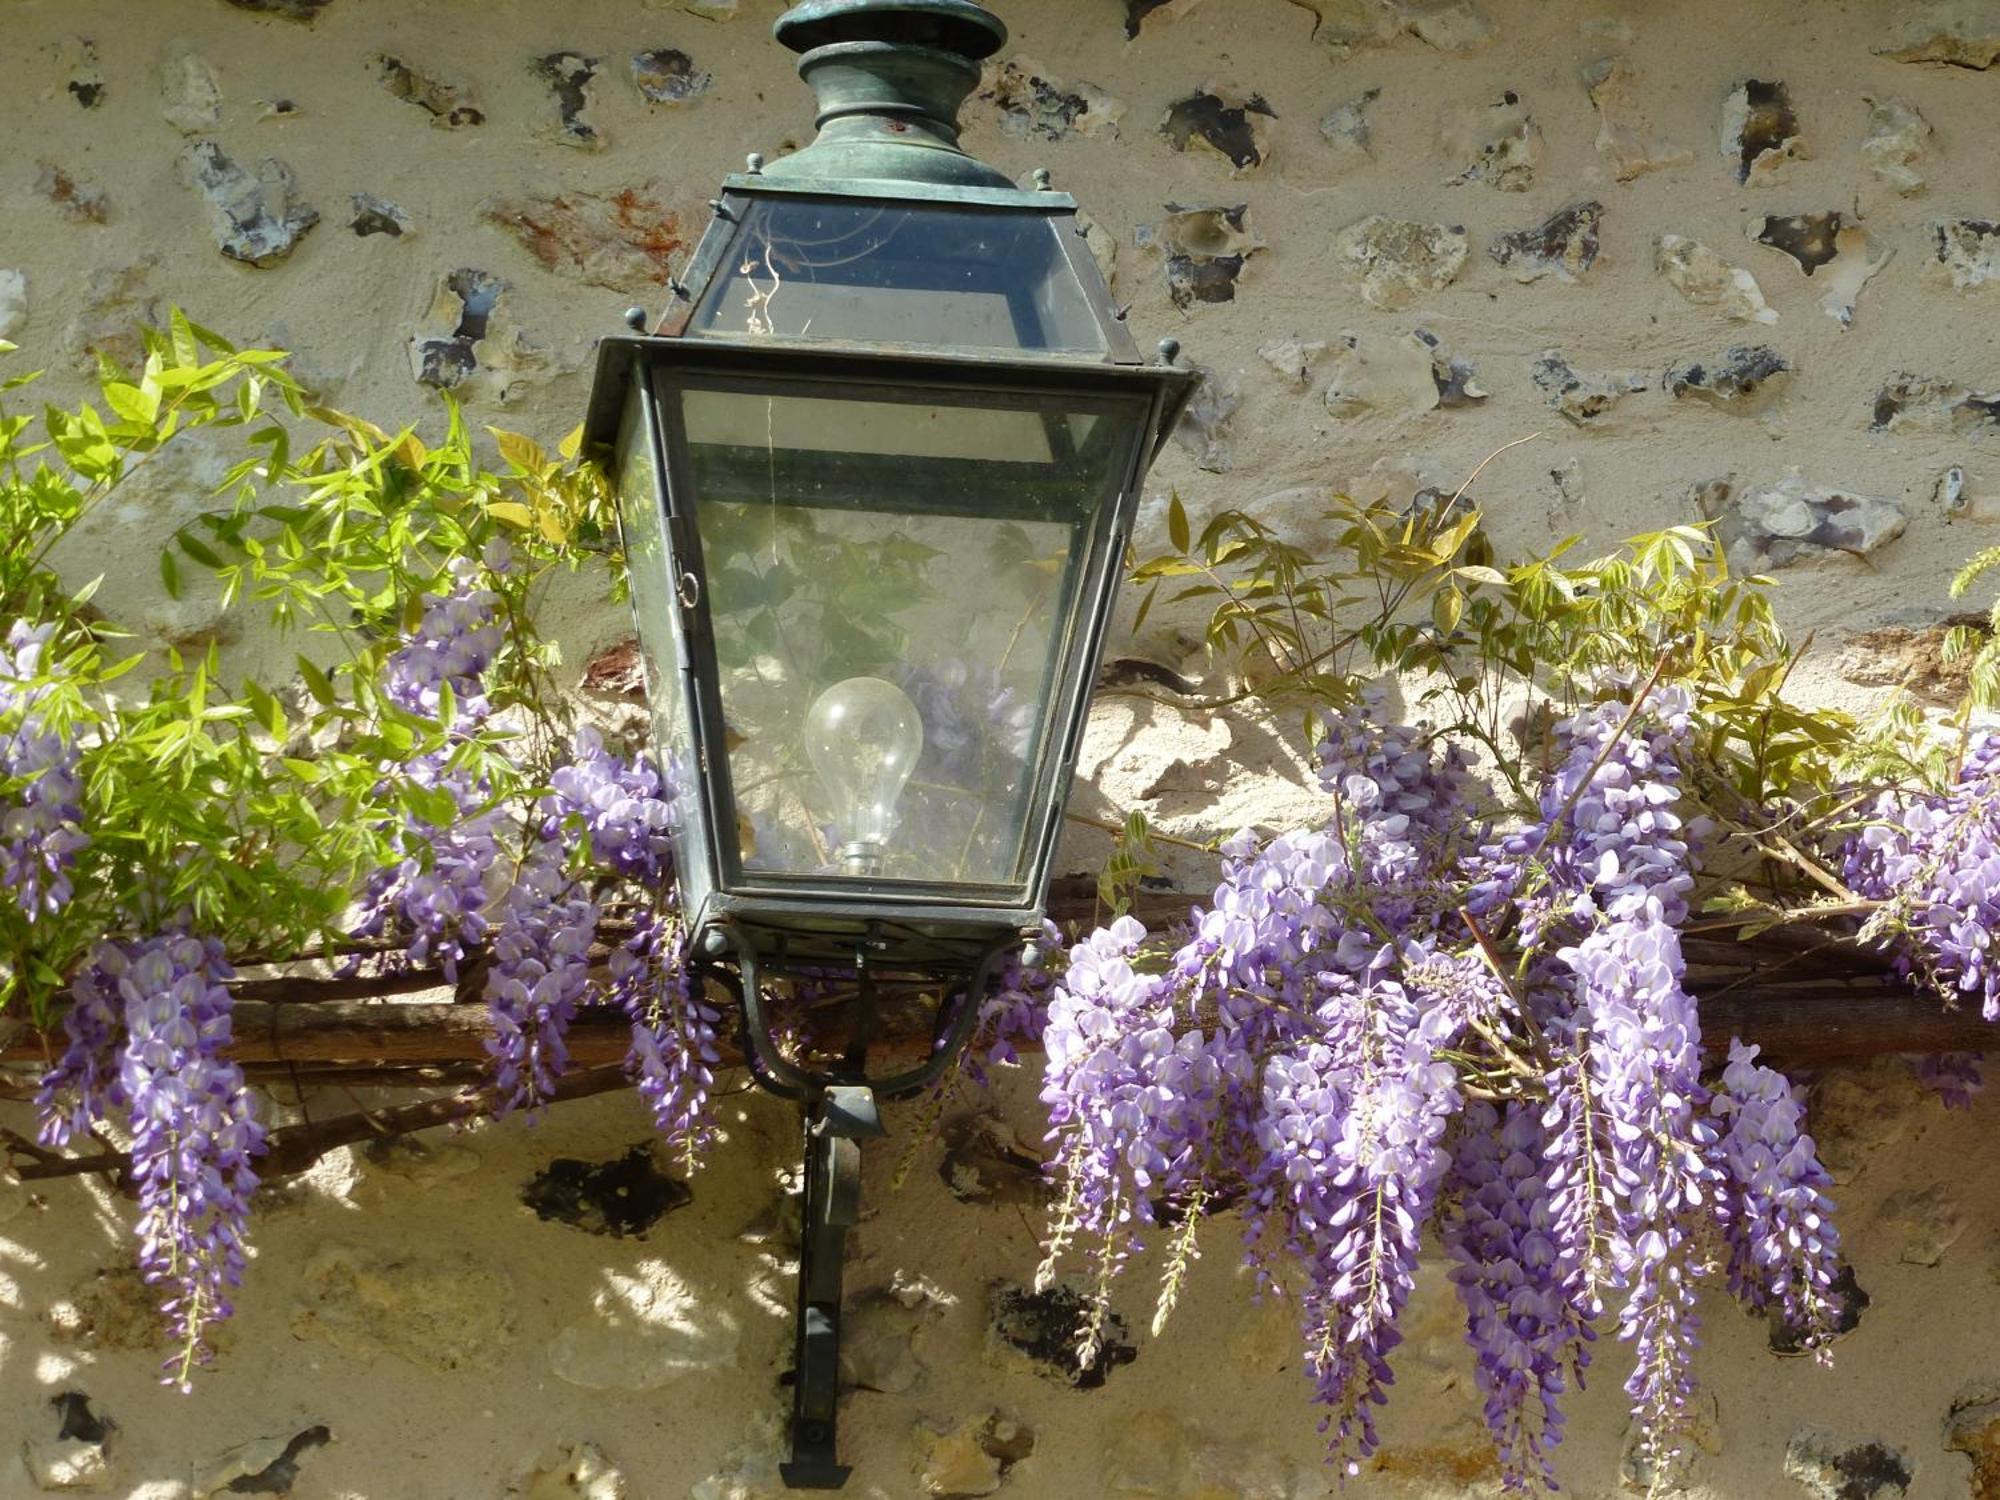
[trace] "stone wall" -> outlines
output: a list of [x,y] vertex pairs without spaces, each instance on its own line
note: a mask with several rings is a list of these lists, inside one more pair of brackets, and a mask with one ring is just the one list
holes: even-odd
[[[1777,573],[1789,626],[1818,632],[1807,687],[1858,701],[1901,679],[1947,691],[1934,646],[1950,571],[2000,520],[2000,14],[1994,0],[1681,0],[995,0],[1016,35],[968,112],[971,149],[1022,177],[1044,165],[1085,203],[1138,331],[1179,337],[1210,383],[1153,488],[1177,487],[1193,510],[1250,505],[1310,541],[1326,486],[1388,496],[1450,486],[1515,438],[1473,488],[1506,552],[1714,516],[1742,562]],[[471,416],[556,440],[579,419],[591,342],[633,301],[658,305],[721,174],[801,140],[810,100],[767,33],[778,0],[0,0],[0,324],[64,396],[170,303],[239,340],[284,345],[326,398],[390,426],[439,421],[434,389],[452,389]],[[525,1495],[749,1497],[768,1493],[790,1305],[782,1192],[795,1147],[783,1108],[747,1097],[690,1200],[626,1162],[598,1203],[555,1158],[617,1164],[645,1129],[629,1099],[563,1107],[538,1130],[493,1129],[335,1160],[267,1205],[253,1274],[218,1370],[185,1399],[159,1390],[116,1201],[83,1186],[0,1194],[0,1494],[110,1469],[99,1489],[156,1500],[210,1490],[387,1500]],[[891,1118],[916,1153],[909,1186],[892,1195],[893,1146],[875,1157],[853,1279],[862,1329],[845,1429],[857,1493],[1314,1497],[1328,1492],[1285,1309],[1250,1308],[1224,1222],[1177,1321],[1075,1390],[1031,1351],[1056,1337],[1008,1293],[1035,1265],[1034,1092],[1025,1080],[931,1136]],[[1691,1493],[1749,1497],[2000,1494],[2000,1365],[1991,1108],[1950,1116],[1892,1063],[1818,1085],[1866,1312],[1829,1372],[1771,1354],[1765,1325],[1713,1306],[1704,1368],[1715,1391]],[[1286,727],[1111,697],[1094,720],[1086,815],[1143,805],[1167,831],[1195,836],[1313,814]],[[1383,1455],[1349,1493],[1454,1496],[1490,1489],[1473,1385],[1436,1267],[1412,1319]],[[227,633],[210,607],[161,595],[153,553],[221,468],[202,451],[153,473],[64,560],[154,642]],[[1606,1346],[1561,1458],[1574,1494],[1621,1493],[1620,1351]],[[623,620],[582,591],[557,606],[572,661],[620,638]],[[1113,655],[1193,678],[1207,673],[1166,615]],[[589,1234],[627,1211],[633,1193],[664,1212],[642,1237]],[[1142,1330],[1150,1269],[1137,1268],[1124,1313]],[[1063,865],[1086,870],[1103,850],[1082,833]],[[230,641],[252,667],[271,643]]]

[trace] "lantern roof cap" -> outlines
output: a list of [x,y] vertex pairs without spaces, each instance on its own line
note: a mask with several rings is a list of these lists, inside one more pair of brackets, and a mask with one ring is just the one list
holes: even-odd
[[784,46],[801,54],[798,71],[819,97],[818,138],[805,149],[769,165],[769,176],[966,187],[1010,187],[1006,176],[965,153],[959,144],[958,110],[980,82],[981,64],[1004,46],[1009,36],[1004,22],[973,0],[805,0],[777,19],[773,33]]

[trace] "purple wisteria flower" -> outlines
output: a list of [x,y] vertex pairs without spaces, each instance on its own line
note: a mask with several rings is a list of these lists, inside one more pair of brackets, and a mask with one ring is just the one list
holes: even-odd
[[493,1063],[494,1114],[501,1117],[521,1107],[533,1112],[549,1102],[568,1064],[567,1029],[589,986],[589,950],[595,937],[601,910],[568,875],[561,846],[541,840],[533,846],[514,873],[514,883],[495,901],[490,922],[489,962],[484,992],[493,1032],[484,1045]]
[[407,814],[395,838],[404,856],[400,863],[373,875],[360,894],[361,915],[353,931],[363,937],[391,936],[403,943],[402,958],[416,966],[437,962],[447,980],[456,983],[460,961],[488,935],[491,907],[509,873],[502,858],[502,840],[509,834],[509,816],[503,808],[485,806],[488,798],[467,772],[450,769],[445,752],[436,752],[408,761],[393,774],[421,788],[446,792],[459,812],[455,820],[441,827]]
[[1065,958],[1065,940],[1055,924],[1045,918],[1034,945],[1039,951],[1036,963],[1026,962],[1026,946],[1011,955],[981,1005],[981,1014],[963,1060],[964,1073],[975,1083],[985,1084],[990,1068],[1019,1066],[1021,1049],[1040,1044],[1047,1022],[1049,1001],[1056,982],[1057,965]]
[[1454,1068],[1439,1056],[1461,1029],[1447,1007],[1425,1008],[1416,994],[1392,980],[1339,986],[1316,1018],[1323,1039],[1273,1058],[1265,1069],[1256,1138],[1261,1160],[1251,1181],[1248,1215],[1258,1234],[1252,1249],[1265,1257],[1280,1245],[1308,1271],[1303,1306],[1307,1364],[1334,1448],[1351,1476],[1379,1444],[1374,1415],[1394,1378],[1387,1357],[1402,1339],[1396,1323],[1413,1290],[1421,1226],[1431,1217],[1450,1158],[1443,1135],[1461,1100]]
[[574,819],[586,837],[590,859],[613,874],[657,889],[670,878],[673,810],[660,776],[644,756],[629,762],[605,749],[598,730],[586,726],[575,733],[569,761],[552,773],[551,792],[540,801],[543,838],[557,840]]
[[79,751],[68,735],[52,728],[37,708],[48,696],[46,650],[56,628],[50,623],[34,627],[19,619],[10,626],[0,657],[0,879],[29,921],[58,912],[73,896],[71,872],[77,852],[90,842],[81,827],[82,782]]
[[631,1020],[632,1041],[627,1063],[667,1145],[681,1154],[690,1171],[716,1137],[710,1108],[716,1068],[722,1064],[717,1044],[722,1013],[705,1000],[700,983],[689,971],[684,931],[679,920],[649,912],[640,918],[633,936],[610,953],[611,997]]
[[1536,1478],[1555,1488],[1550,1452],[1563,1437],[1561,1400],[1587,1363],[1594,1330],[1579,1315],[1563,1282],[1560,1244],[1545,1163],[1549,1145],[1534,1103],[1516,1100],[1499,1107],[1481,1100],[1467,1103],[1453,1158],[1451,1184],[1452,1209],[1443,1222],[1443,1239],[1453,1262],[1449,1273],[1467,1314],[1467,1341],[1475,1355],[1475,1374],[1507,1488],[1528,1488]]
[[[422,616],[415,631],[384,664],[383,689],[389,700],[407,711],[432,719],[439,715],[444,687],[449,686],[458,717],[476,722],[491,712],[483,676],[503,646],[503,630],[496,616],[499,595],[479,583],[481,565],[460,557],[448,566],[454,585],[449,593],[424,595]],[[499,573],[512,564],[503,542],[488,550],[486,567]]]
[[[1634,1344],[1636,1369],[1626,1385],[1646,1450],[1660,1468],[1672,1456],[1673,1433],[1684,1427],[1693,1386],[1690,1367],[1697,1329],[1695,1273],[1688,1219],[1716,1197],[1716,1173],[1702,1154],[1715,1132],[1695,1114],[1702,1101],[1699,1024],[1695,1003],[1682,987],[1679,935],[1660,918],[1657,900],[1649,897],[1643,907],[1607,922],[1560,957],[1575,972],[1580,1007],[1588,1022],[1587,1068],[1591,1083],[1590,1103],[1609,1123],[1595,1143],[1609,1202],[1607,1286],[1627,1293],[1618,1315],[1620,1337]],[[1587,1244],[1565,1246],[1570,1255],[1595,1253]]]
[[1864,929],[1864,937],[1885,931],[1904,938],[1903,965],[1921,971],[1943,995],[1977,997],[1986,1021],[2000,1020],[2000,967],[1992,950],[2000,924],[2000,734],[1984,733],[1972,740],[1953,786],[1944,794],[1889,792],[1878,797],[1868,811],[1868,823],[1849,839],[1843,851],[1846,882],[1858,895],[1884,903]]
[[[1064,1244],[1075,1237],[1093,1246],[1098,1270],[1095,1303],[1101,1314],[1112,1278],[1135,1245],[1138,1226],[1157,1223],[1156,1205],[1182,1194],[1201,1181],[1223,1094],[1226,1071],[1242,1059],[1220,1057],[1199,1029],[1179,1034],[1178,984],[1173,973],[1143,973],[1132,961],[1147,937],[1143,925],[1127,915],[1082,941],[1071,952],[1069,969],[1050,1001],[1043,1039],[1047,1061],[1042,1098],[1048,1108],[1064,1196],[1042,1278],[1045,1283]],[[1093,1351],[1094,1337],[1086,1336],[1085,1351]]]
[[[231,1040],[232,997],[223,982],[234,976],[219,942],[175,933],[132,942],[99,944],[73,989],[69,1051],[43,1087],[43,1137],[62,1142],[117,1108],[126,1113],[139,1205],[140,1265],[145,1281],[164,1290],[162,1306],[178,1349],[165,1365],[165,1381],[187,1391],[194,1366],[209,1358],[208,1332],[231,1313],[230,1291],[240,1283],[246,1257],[246,1224],[258,1179],[252,1164],[267,1144],[241,1069],[225,1056]],[[115,1077],[106,1067],[115,1050]]]
[[1915,1072],[1919,1082],[1938,1095],[1947,1109],[1969,1110],[1976,1095],[1984,1090],[1983,1054],[1971,1051],[1923,1055],[1916,1060]]
[[989,783],[993,758],[1017,764],[1026,757],[1034,724],[1033,705],[1005,683],[995,666],[951,657],[924,665],[909,664],[896,674],[898,684],[914,704],[923,723],[923,747],[914,774],[915,780],[971,790]]
[[37,1098],[41,1140],[50,1146],[66,1146],[128,1103],[121,1086],[117,1052],[123,1029],[124,998],[118,990],[117,974],[127,962],[122,950],[105,943],[80,970],[70,987],[71,1004],[63,1019],[68,1040],[64,1053],[42,1078]]
[[1732,1038],[1727,1066],[1709,1107],[1721,1128],[1710,1155],[1725,1186],[1722,1205],[1732,1291],[1754,1311],[1774,1303],[1787,1325],[1804,1331],[1804,1346],[1817,1350],[1823,1362],[1838,1321],[1839,1240],[1827,1192],[1832,1181],[1819,1162],[1811,1135],[1805,1134],[1805,1108],[1795,1089],[1780,1074],[1756,1061],[1758,1048]]

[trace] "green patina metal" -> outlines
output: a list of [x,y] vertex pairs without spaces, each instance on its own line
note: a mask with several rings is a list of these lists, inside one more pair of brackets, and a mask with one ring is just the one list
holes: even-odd
[[797,178],[900,185],[900,197],[947,195],[954,189],[1012,189],[1005,175],[964,152],[959,144],[958,110],[980,82],[980,64],[1006,44],[1006,25],[974,0],[805,0],[776,21],[773,32],[782,44],[800,54],[799,73],[817,95],[819,136],[808,148],[772,164],[764,174],[778,182]]

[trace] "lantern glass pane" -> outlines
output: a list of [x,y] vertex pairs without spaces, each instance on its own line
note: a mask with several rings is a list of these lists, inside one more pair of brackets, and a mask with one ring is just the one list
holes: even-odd
[[1074,215],[787,195],[749,200],[730,257],[692,320],[689,332],[727,337],[924,345],[992,350],[1102,354],[1106,346],[1096,315],[1056,236],[1075,233]]
[[1068,657],[1079,632],[1085,567],[1123,483],[1148,412],[1143,400],[1061,397],[1054,411],[1027,396],[921,393],[829,397],[795,388],[689,388],[680,393],[739,840],[740,876],[752,884],[834,877],[994,888],[1018,886],[1029,874]]
[[614,459],[618,514],[656,747],[675,819],[673,830],[678,841],[681,794],[692,786],[692,753],[684,703],[683,652],[665,532],[663,492],[660,487],[648,401],[642,384],[635,383],[626,397]]

